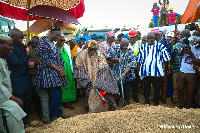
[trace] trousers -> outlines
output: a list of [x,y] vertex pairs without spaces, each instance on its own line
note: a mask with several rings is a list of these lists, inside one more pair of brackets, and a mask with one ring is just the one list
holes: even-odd
[[159,104],[160,90],[162,86],[161,83],[162,85],[162,77],[158,77],[148,76],[143,79],[144,81],[144,90],[145,104],[150,104],[150,97],[151,87],[151,83],[153,84],[154,90],[154,105],[158,105]]
[[178,106],[180,109],[184,107],[186,108],[190,108],[192,107],[192,103],[193,101],[196,88],[196,74],[194,73],[187,73],[179,72],[178,75],[178,84],[177,88],[178,96]]

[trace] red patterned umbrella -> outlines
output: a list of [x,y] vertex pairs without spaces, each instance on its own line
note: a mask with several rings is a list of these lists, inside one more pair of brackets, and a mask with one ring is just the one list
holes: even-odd
[[[69,12],[70,12],[77,18],[82,17],[83,14],[85,10],[84,1],[85,0],[0,0],[0,15],[11,18],[19,20],[27,20],[27,27],[28,33],[29,35],[29,20],[33,20],[40,19],[36,17],[32,18],[28,16],[27,18],[24,14],[28,9],[29,9],[34,6],[39,5],[49,5],[58,7],[64,9],[70,9]],[[26,41],[27,40],[28,42],[28,35]],[[78,6],[77,8],[75,7]]]
[[45,18],[50,18],[66,22],[74,23],[75,24],[79,24],[78,20],[69,12],[60,8],[54,6],[42,5],[39,5],[35,6],[29,10],[24,14],[29,15],[37,16]]
[[[27,21],[27,15],[24,14],[28,11],[28,9],[24,9],[17,7],[11,5],[3,2],[1,0],[0,2],[0,15],[6,17],[17,20],[22,20]],[[85,9],[84,0],[80,0],[80,3],[75,7],[68,10],[67,11],[69,12],[77,19],[83,16],[83,15],[85,11]],[[30,21],[40,19],[40,17],[32,17],[31,15],[30,20]]]

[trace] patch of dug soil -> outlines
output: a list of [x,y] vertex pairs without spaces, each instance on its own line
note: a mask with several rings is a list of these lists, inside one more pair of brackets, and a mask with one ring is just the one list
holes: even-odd
[[[32,125],[30,127],[26,128],[26,132],[37,133],[98,133],[102,132],[111,133],[138,132],[136,133],[145,132],[149,132],[153,133],[158,132],[191,132],[195,133],[200,131],[200,110],[190,109],[184,109],[172,108],[161,106],[136,105],[135,105],[130,105],[125,107],[121,110],[107,112],[88,114],[80,115],[67,119],[63,119],[59,118],[50,125],[44,125],[39,122],[32,122]],[[33,127],[37,126],[37,128]]]

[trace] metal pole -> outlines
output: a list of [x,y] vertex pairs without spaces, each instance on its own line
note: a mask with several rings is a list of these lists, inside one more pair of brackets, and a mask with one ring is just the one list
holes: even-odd
[[[30,18],[28,14],[27,17],[27,30],[26,41],[26,45],[28,45],[29,39],[29,22]],[[30,8],[31,0],[27,0],[28,6],[28,11]]]

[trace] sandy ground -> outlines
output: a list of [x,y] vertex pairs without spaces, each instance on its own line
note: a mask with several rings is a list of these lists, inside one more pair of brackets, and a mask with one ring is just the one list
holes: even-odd
[[[86,112],[84,108],[84,98],[80,98],[76,101],[71,103],[71,105],[75,107],[75,109],[73,110],[71,110],[67,108],[62,107],[63,111],[64,114],[70,116],[75,116],[81,114],[85,114]],[[160,101],[160,105],[169,107],[173,107],[172,108],[176,106],[171,103],[171,98],[169,97],[167,97],[167,104],[161,104],[161,103]],[[142,95],[143,91],[141,88],[139,95],[140,104],[144,104],[144,95]],[[38,116],[34,113],[33,113],[30,115],[30,119],[31,121],[40,120]],[[120,110],[123,106],[122,102],[120,100],[120,106],[119,104],[118,110]],[[135,102],[134,102],[131,94],[131,98],[130,102],[131,104],[135,104]],[[151,94],[150,99],[153,98],[153,88]],[[154,104],[152,100],[150,104],[152,105]]]

